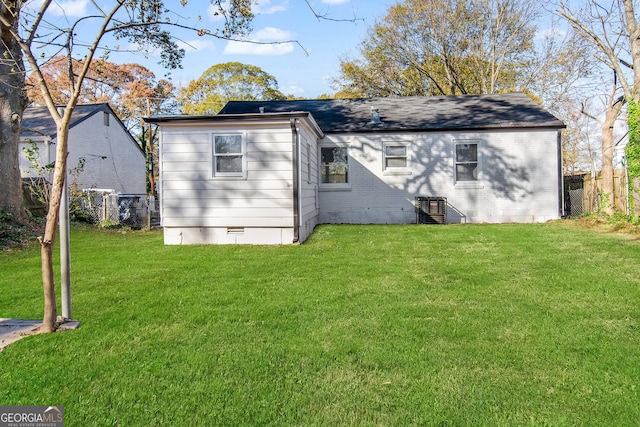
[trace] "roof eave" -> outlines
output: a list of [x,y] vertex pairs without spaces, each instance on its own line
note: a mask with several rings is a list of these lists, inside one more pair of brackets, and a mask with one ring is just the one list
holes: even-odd
[[404,128],[398,128],[382,127],[366,129],[361,128],[355,129],[346,129],[324,130],[324,134],[355,133],[391,133],[395,132],[410,133],[440,132],[473,131],[494,131],[517,130],[529,129],[542,130],[558,130],[567,128],[565,124],[547,124],[543,125],[533,125],[511,126],[486,126],[464,127],[426,127]]
[[288,121],[292,119],[306,119],[312,128],[320,137],[324,137],[324,131],[320,128],[310,112],[295,111],[297,112],[271,113],[252,113],[230,114],[208,115],[188,115],[158,116],[144,117],[143,119],[146,123],[157,124],[161,124],[187,122],[189,123],[198,122],[247,122],[256,123],[263,122],[267,120],[274,121]]
[[178,115],[142,117],[145,122],[154,124],[159,123],[179,122],[212,121],[237,121],[241,120],[248,121],[258,121],[266,119],[264,118],[275,119],[286,119],[310,116],[310,112],[288,112],[286,113],[249,113],[229,114],[207,115]]

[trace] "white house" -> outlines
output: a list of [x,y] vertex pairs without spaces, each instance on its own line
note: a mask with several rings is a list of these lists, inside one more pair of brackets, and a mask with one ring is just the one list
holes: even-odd
[[565,125],[522,93],[496,95],[249,102],[229,102],[218,116],[176,116],[154,117],[147,120],[160,126],[161,215],[167,244],[230,243],[273,244],[303,242],[319,223],[349,223],[353,224],[437,222],[460,223],[542,222],[559,218],[562,213],[562,180],[560,134]]
[[[68,147],[68,169],[70,173],[69,181],[75,181],[80,189],[110,189],[123,194],[146,194],[146,174],[144,153],[108,104],[96,104],[78,105],[74,110],[70,125]],[[56,126],[46,107],[28,107],[23,114],[21,138],[21,148],[28,148],[33,144],[37,146],[39,166],[51,165],[55,160]],[[36,177],[39,173],[28,159],[23,149],[21,149],[20,166],[23,178]]]

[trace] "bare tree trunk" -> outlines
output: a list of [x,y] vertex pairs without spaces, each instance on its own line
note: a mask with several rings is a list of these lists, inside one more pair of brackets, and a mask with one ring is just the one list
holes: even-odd
[[614,126],[621,113],[625,102],[623,97],[615,98],[617,86],[614,82],[610,95],[607,101],[607,106],[605,112],[605,118],[601,119],[587,112],[583,104],[582,111],[583,114],[597,122],[601,128],[601,152],[602,158],[601,175],[600,194],[601,210],[610,215],[614,213],[615,209],[614,178],[613,164],[614,140]]
[[606,112],[604,121],[601,122],[602,134],[602,179],[600,201],[602,204],[602,210],[609,215],[613,214],[615,209],[614,194],[613,148],[614,136],[614,125],[621,112],[623,102],[616,102],[613,106],[609,107]]
[[53,271],[53,241],[49,242],[45,242],[44,239],[40,239],[41,247],[41,257],[42,275],[44,295],[44,311],[43,322],[41,328],[42,332],[52,332],[56,330],[56,321],[57,313],[54,276]]
[[10,29],[17,30],[19,7],[14,0],[0,4],[0,13],[14,28],[8,28],[4,25],[0,25],[0,184],[0,209],[10,212],[16,221],[24,223],[27,219],[23,204],[22,184],[19,166],[19,146],[22,114],[28,102],[24,90],[24,67],[21,49],[10,33]]
[[45,304],[42,330],[46,332],[53,332],[56,328],[55,320],[56,322],[57,312],[55,290],[55,284],[53,272],[53,249],[59,216],[59,212],[63,191],[67,159],[68,133],[68,122],[70,115],[69,111],[58,124],[57,128],[56,151],[56,162],[54,170],[52,187],[49,204],[49,208],[46,220],[44,235],[39,239],[41,246],[42,274]]

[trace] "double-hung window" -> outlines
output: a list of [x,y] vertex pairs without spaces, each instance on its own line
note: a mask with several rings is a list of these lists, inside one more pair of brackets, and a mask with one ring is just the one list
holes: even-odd
[[385,174],[404,174],[409,172],[409,153],[408,144],[400,142],[385,142],[383,145],[383,170]]
[[246,162],[245,143],[243,134],[213,134],[213,177],[242,177],[246,176]]
[[349,174],[348,155],[346,147],[321,147],[321,183],[327,185],[348,185],[349,181]]
[[407,147],[403,145],[399,145],[385,144],[385,169],[394,168],[407,168]]
[[455,183],[478,182],[479,178],[479,160],[478,151],[479,145],[478,141],[456,141],[455,146]]

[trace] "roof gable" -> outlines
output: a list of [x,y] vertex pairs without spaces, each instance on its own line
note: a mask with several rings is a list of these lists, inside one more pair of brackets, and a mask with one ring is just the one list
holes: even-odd
[[[565,128],[563,123],[524,94],[520,93],[508,94],[426,97],[402,97],[350,99],[304,100],[278,101],[229,101],[219,114],[241,114],[297,112],[310,112],[324,133],[354,132],[425,131],[498,129],[519,128]],[[378,111],[380,121],[372,120],[372,110]]]
[[[26,108],[23,114],[21,129],[21,137],[38,137],[47,136],[53,139],[57,137],[57,130],[55,122],[52,118],[47,107],[35,106]],[[102,103],[98,104],[88,104],[78,105],[74,108],[69,127],[71,129],[82,122],[101,111],[109,113],[117,118],[113,111],[107,103]]]

